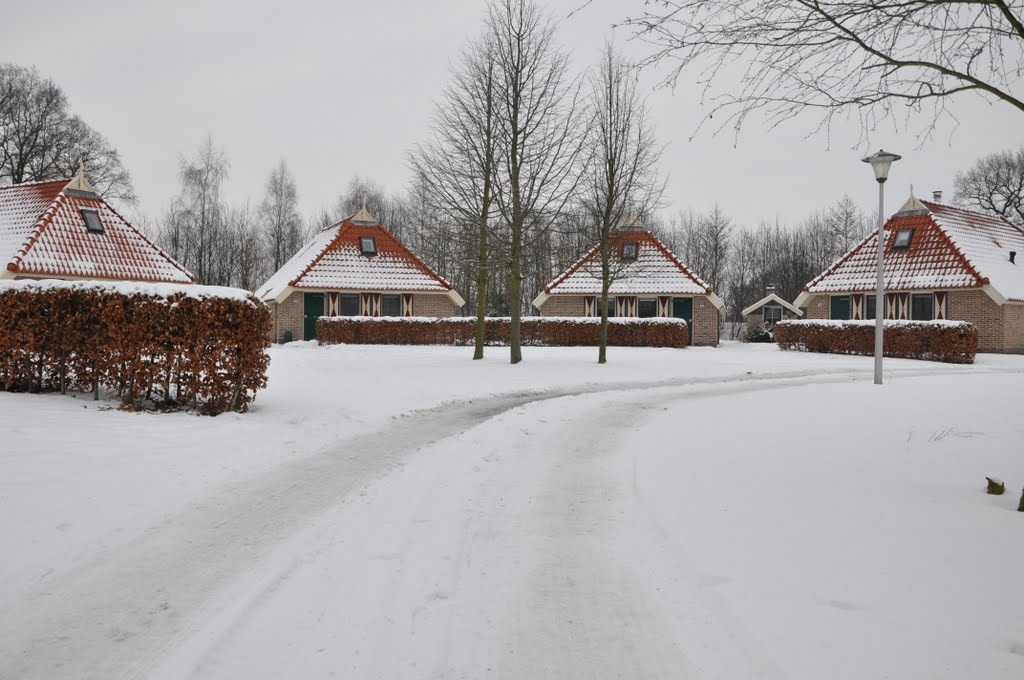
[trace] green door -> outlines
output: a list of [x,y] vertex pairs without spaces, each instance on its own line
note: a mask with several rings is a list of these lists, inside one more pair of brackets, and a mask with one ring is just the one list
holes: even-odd
[[831,296],[830,301],[830,320],[846,320],[851,318],[850,315],[851,305],[850,296]]
[[304,340],[311,340],[316,338],[316,323],[319,317],[323,316],[324,312],[324,293],[304,293]]
[[688,328],[688,344],[693,345],[694,340],[693,317],[693,299],[688,297],[684,298],[678,297],[673,299],[673,317],[686,320]]

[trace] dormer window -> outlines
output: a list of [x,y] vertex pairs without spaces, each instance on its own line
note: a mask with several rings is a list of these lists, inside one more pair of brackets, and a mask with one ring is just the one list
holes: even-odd
[[377,251],[374,237],[368,236],[364,236],[359,238],[361,254],[365,256],[373,256],[377,254]]
[[88,232],[94,234],[104,234],[105,231],[97,211],[92,209],[81,209],[80,211],[85,223]]
[[911,228],[898,229],[896,235],[893,245],[893,250],[904,250],[909,249],[912,239],[914,230]]
[[629,241],[622,244],[622,260],[632,261],[637,259],[638,255],[638,243],[635,241]]

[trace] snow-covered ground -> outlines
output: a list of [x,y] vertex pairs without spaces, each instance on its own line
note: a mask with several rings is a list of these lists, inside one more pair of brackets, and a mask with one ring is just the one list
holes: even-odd
[[[487,361],[471,362],[466,348],[317,346],[297,343],[272,349],[270,385],[247,415],[129,414],[81,398],[0,394],[0,678],[224,678],[621,677],[710,678],[1024,678],[1024,545],[1016,503],[1024,482],[1023,357],[982,355],[974,367],[887,360],[887,385],[871,385],[871,358],[781,353],[773,346],[725,345],[720,349],[650,350],[612,348],[608,366],[595,365],[596,349],[526,348],[526,362],[509,367],[506,348],[490,348]],[[1007,496],[984,495],[986,474],[1007,480]]]

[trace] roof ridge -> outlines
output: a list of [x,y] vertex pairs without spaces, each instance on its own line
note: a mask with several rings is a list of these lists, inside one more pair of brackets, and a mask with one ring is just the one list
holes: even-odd
[[8,184],[0,184],[0,191],[8,189],[35,186],[52,183],[61,183],[66,184],[70,182],[71,178],[65,178],[63,179],[35,180],[33,181]]
[[[877,236],[877,229],[874,229],[864,237],[844,254],[839,257],[823,271],[804,286],[803,291],[806,292],[820,281],[835,271],[838,267],[858,253],[866,244],[871,239]],[[886,231],[887,222],[883,227],[883,232]],[[895,219],[895,215],[889,220]]]
[[299,273],[288,282],[287,286],[294,286],[301,278],[305,276],[314,265],[321,260],[334,244],[340,240],[342,234],[346,228],[346,224],[348,221],[348,226],[352,226],[347,218],[327,229],[337,228],[338,232],[324,246],[310,261],[306,266],[301,269]]
[[17,272],[21,263],[35,244],[58,210],[67,197],[62,190],[57,195],[40,215],[29,234],[15,252],[13,258],[7,263],[6,267],[9,271]]
[[[176,267],[194,283],[196,279],[195,275],[177,261],[161,247],[151,240],[148,236],[126,219],[112,206],[108,202],[97,195],[97,199],[129,228],[133,231],[157,251],[170,263]],[[61,196],[65,196],[62,191]]]
[[697,284],[705,288],[707,294],[711,294],[714,292],[711,286],[706,283],[698,276],[686,265],[670,250],[651,232],[646,233],[653,241],[656,246],[668,257],[686,274]]
[[940,203],[935,201],[920,200],[926,206],[930,205],[935,206],[941,209],[948,209],[955,210],[996,220],[1003,220],[1010,222],[1005,216],[999,215],[994,212],[971,208],[953,204]]

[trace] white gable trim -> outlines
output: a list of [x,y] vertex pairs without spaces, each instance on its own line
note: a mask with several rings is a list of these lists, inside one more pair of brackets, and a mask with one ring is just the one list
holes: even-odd
[[532,305],[538,309],[542,307],[549,298],[551,296],[546,292],[543,291],[533,300]]
[[814,296],[815,294],[806,291],[802,291],[798,296],[794,302],[793,305],[798,308],[804,307]]
[[798,316],[803,316],[803,312],[798,308],[784,300],[774,293],[772,293],[755,303],[742,310],[741,315],[746,316],[752,313],[759,308],[771,302],[782,306]]
[[[707,295],[708,300],[721,312],[724,308],[725,304],[715,293],[711,293]],[[699,296],[694,297],[700,297]]]

